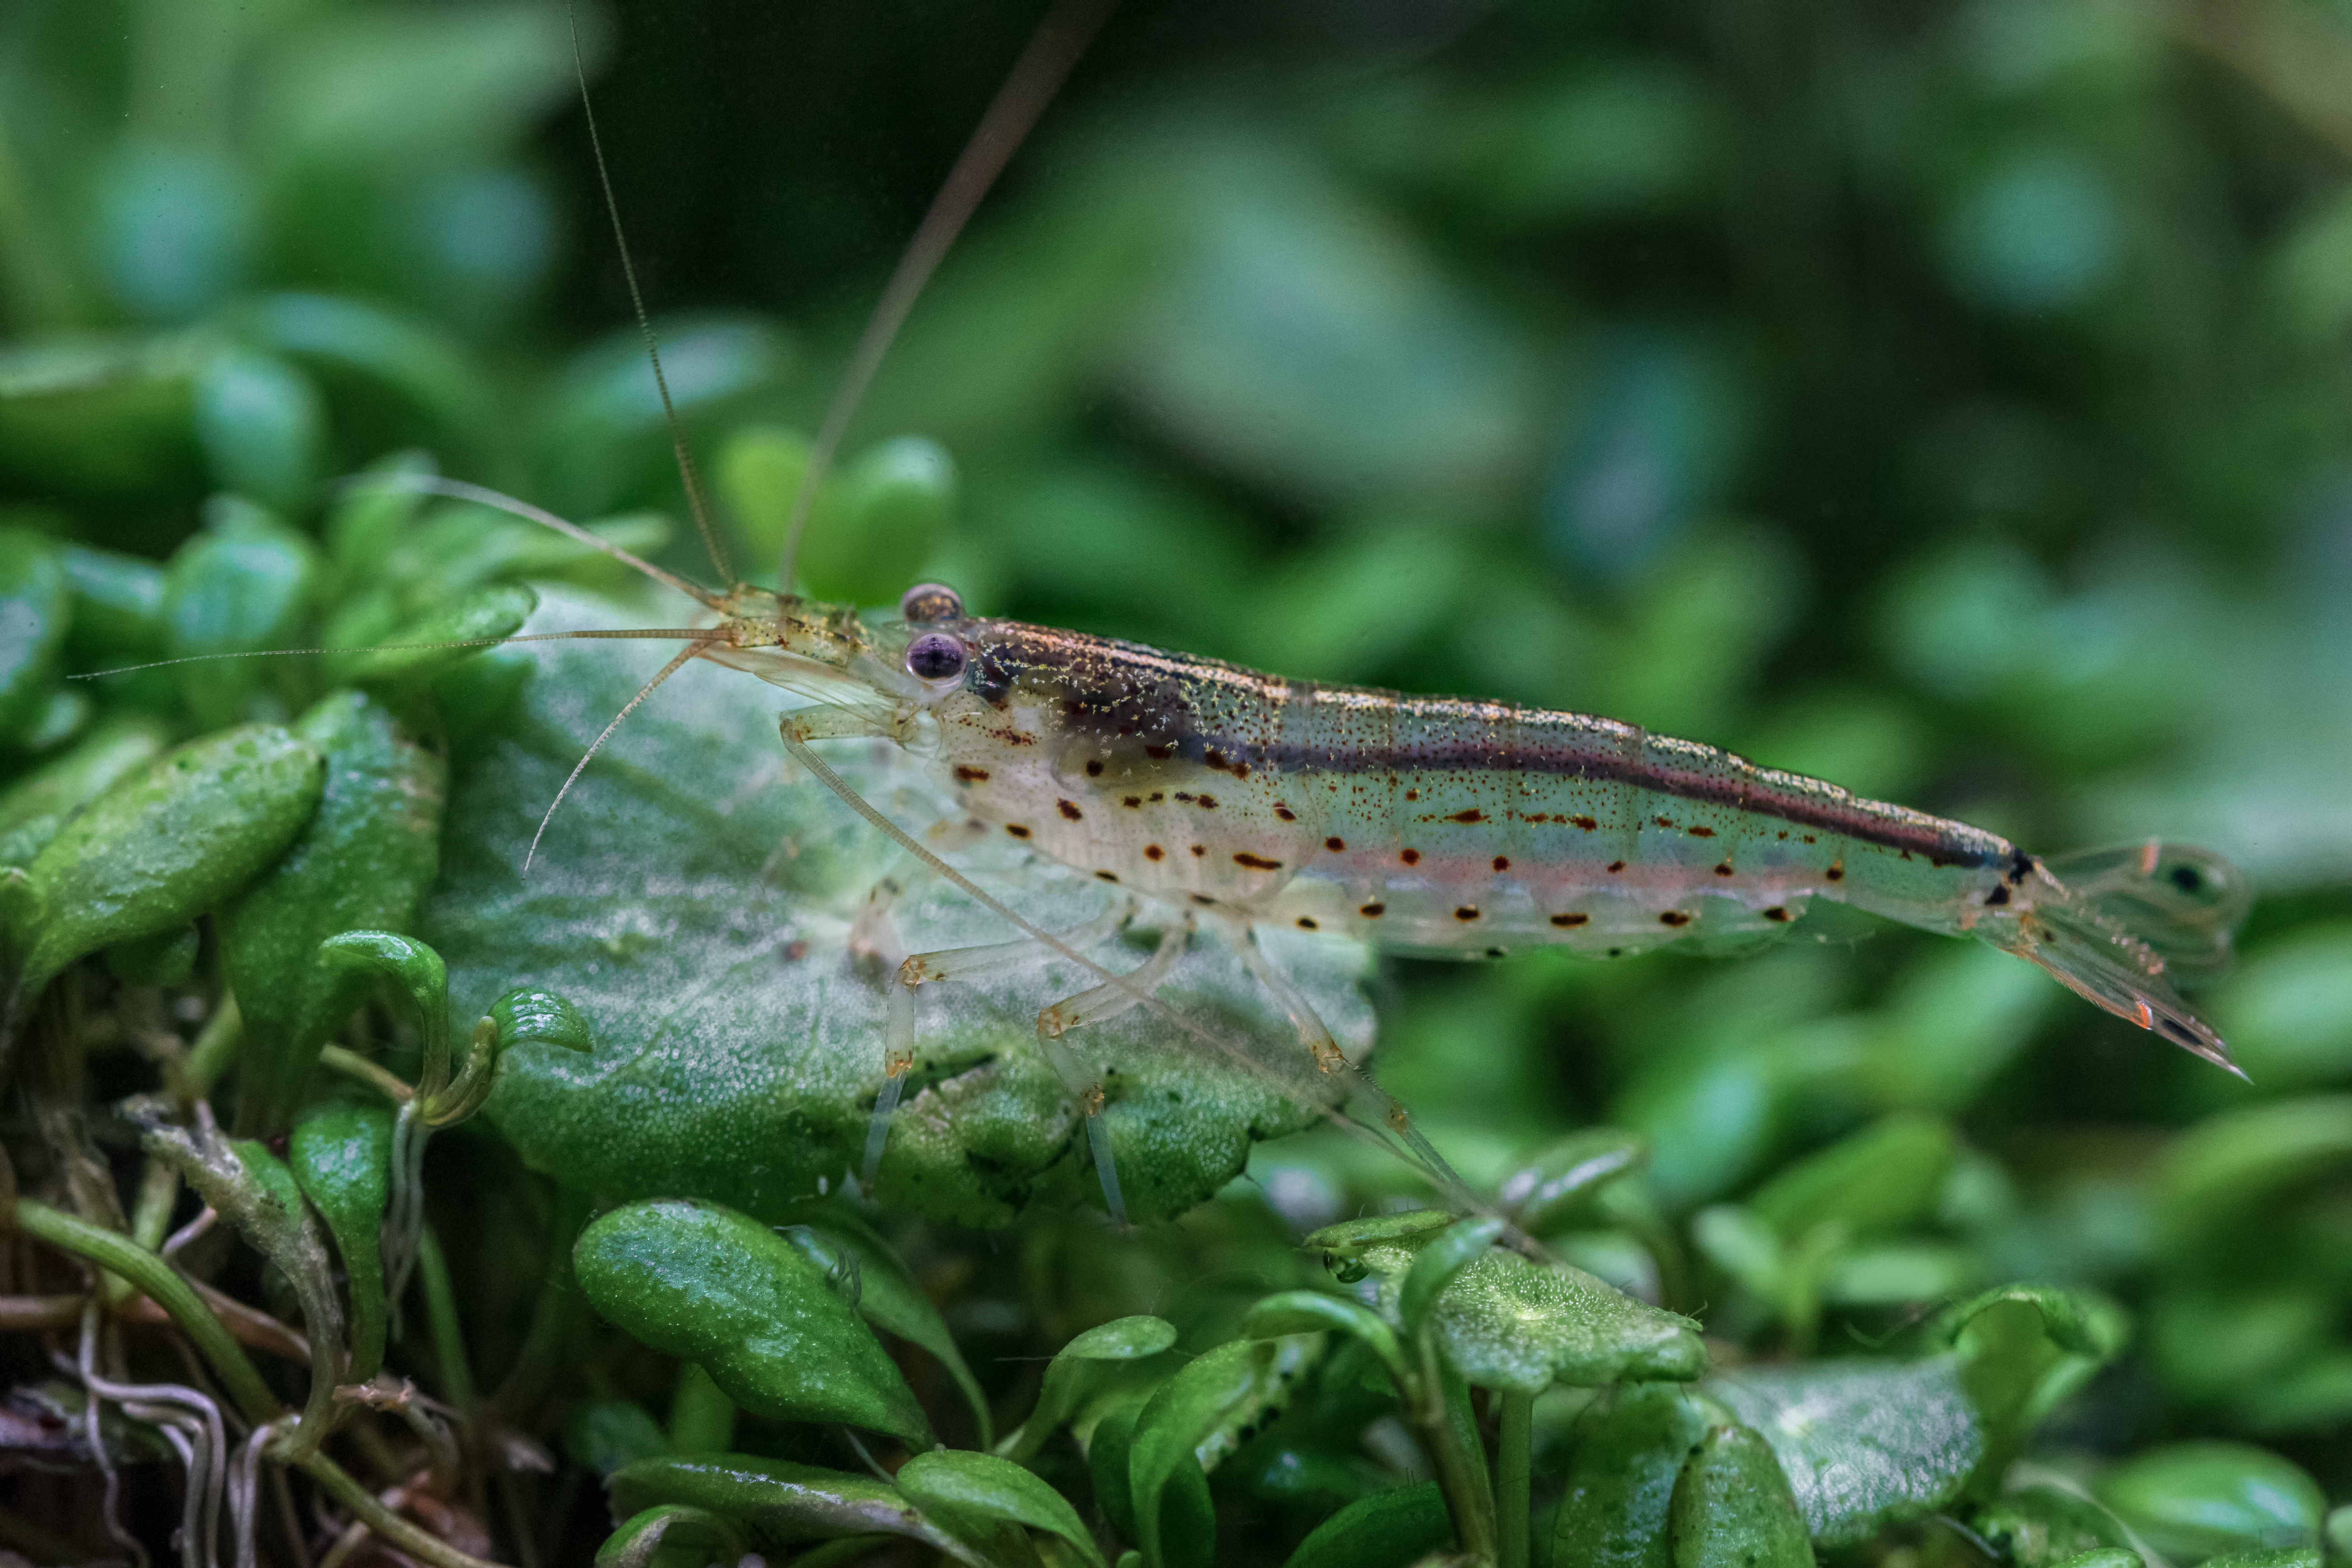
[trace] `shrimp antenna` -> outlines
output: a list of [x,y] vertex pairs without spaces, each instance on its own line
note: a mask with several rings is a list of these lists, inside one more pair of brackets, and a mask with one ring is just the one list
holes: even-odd
[[378,488],[438,495],[490,508],[555,531],[698,601],[706,607],[724,614],[728,608],[727,598],[665,570],[584,528],[540,507],[482,486],[430,474],[386,473],[357,476],[347,484],[349,489]]
[[494,647],[541,641],[600,639],[687,640],[699,645],[715,640],[712,628],[663,628],[590,629],[510,635],[506,637],[338,647],[236,650],[174,658],[129,666],[66,675],[66,679],[93,679],[184,664],[226,659],[318,655],[359,656],[377,653]]
[[581,756],[541,820],[526,855],[521,871],[528,875],[538,847],[553,816],[594,756],[631,713],[652,695],[659,687],[712,643],[722,638],[705,632],[692,645],[681,649],[632,697]]
[[776,592],[791,595],[799,549],[815,499],[849,423],[901,327],[929,280],[984,196],[1062,85],[1117,4],[1117,0],[1059,0],[1043,18],[956,162],[897,265],[859,339],[823,421],[789,510]]
[[635,321],[647,353],[688,508],[707,552],[722,582],[733,584],[736,580],[725,545],[713,521],[699,472],[672,398],[626,238],[590,93],[578,21],[576,0],[567,0],[566,11],[583,110],[593,157]]

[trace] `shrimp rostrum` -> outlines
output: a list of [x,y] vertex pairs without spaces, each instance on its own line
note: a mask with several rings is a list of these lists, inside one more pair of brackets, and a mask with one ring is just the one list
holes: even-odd
[[[1544,944],[1610,958],[1681,942],[1777,933],[1824,899],[1929,931],[1977,939],[2040,965],[2084,998],[2232,1071],[2224,1042],[2173,990],[2172,973],[2221,962],[2248,897],[2242,877],[2214,853],[2158,843],[2051,863],[1985,831],[1758,765],[1724,751],[1583,714],[1297,681],[1108,638],[969,615],[952,591],[929,584],[909,591],[896,619],[863,621],[851,609],[739,589],[700,654],[811,700],[782,721],[786,745],[806,759],[812,740],[886,739],[929,771],[973,826],[1163,909],[1166,931],[1221,931],[1292,1016],[1304,1047],[1328,1073],[1349,1066],[1307,1005],[1255,946],[1265,926],[1353,936],[1385,950],[1489,959]],[[1040,1016],[1040,1036],[1088,1118],[1106,1194],[1118,1192],[1097,1118],[1105,1091],[1053,1045],[1067,1027],[1144,1003],[1166,963],[1157,959]],[[909,989],[957,970],[952,954],[907,957],[896,983]],[[895,1084],[913,1060],[903,1037],[888,1051],[876,1155]]]

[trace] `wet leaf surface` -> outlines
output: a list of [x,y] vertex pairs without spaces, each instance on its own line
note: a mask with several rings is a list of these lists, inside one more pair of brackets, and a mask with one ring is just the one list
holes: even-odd
[[919,1448],[933,1442],[927,1418],[897,1370],[847,1299],[848,1280],[834,1279],[767,1226],[740,1214],[707,1203],[674,1200],[630,1205],[603,1215],[586,1227],[573,1251],[580,1288],[601,1314],[647,1345],[701,1365],[730,1398],[745,1409],[781,1419],[846,1423],[889,1434]]

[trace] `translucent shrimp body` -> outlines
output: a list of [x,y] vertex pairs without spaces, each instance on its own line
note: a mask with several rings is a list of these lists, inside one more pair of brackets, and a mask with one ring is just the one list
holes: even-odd
[[[2153,844],[2055,868],[1993,834],[1753,764],[1727,752],[1588,715],[1295,681],[1122,642],[996,619],[968,619],[941,590],[928,618],[875,626],[793,603],[781,620],[710,654],[837,707],[825,733],[888,735],[928,761],[972,818],[1074,869],[1171,904],[1308,931],[1344,932],[1389,949],[1493,958],[1541,943],[1612,957],[1675,942],[1774,934],[1822,897],[1939,933],[1973,936],[2034,962],[2096,1004],[2226,1067],[2226,1047],[2170,988],[2167,966],[2220,960],[2246,898],[2239,875],[2217,856]],[[918,642],[958,655],[917,659]]]

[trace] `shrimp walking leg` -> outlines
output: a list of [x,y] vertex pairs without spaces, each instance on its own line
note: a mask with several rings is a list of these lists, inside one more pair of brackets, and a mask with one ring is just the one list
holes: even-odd
[[1231,932],[1232,943],[1244,966],[1286,1013],[1316,1066],[1324,1074],[1342,1073],[1359,1110],[1370,1110],[1378,1124],[1386,1126],[1456,1202],[1471,1195],[1470,1189],[1412,1122],[1404,1105],[1379,1087],[1360,1066],[1350,1061],[1305,995],[1276,969],[1257,942],[1255,926],[1243,925]]
[[1042,1010],[1036,1022],[1039,1043],[1049,1062],[1085,1113],[1089,1147],[1108,1210],[1115,1223],[1124,1228],[1128,1220],[1103,1113],[1106,1091],[1098,1079],[1091,1077],[1062,1040],[1070,1029],[1116,1017],[1140,1005],[1166,978],[1188,945],[1194,924],[1189,917],[1165,929],[1152,958],[1120,979],[1086,991]]
[[[912,991],[924,983],[956,979],[977,973],[996,973],[1057,956],[1054,944],[1036,939],[939,951],[905,957],[889,910],[905,888],[929,870],[908,857],[908,862],[881,880],[868,896],[866,910],[879,910],[868,930],[868,951],[889,965],[883,1081],[871,1113],[861,1167],[861,1186],[871,1193],[887,1143],[888,1129],[916,1058],[916,1028]],[[1096,921],[1054,939],[1061,944],[1083,950],[1116,936],[1134,916],[1134,900],[1122,898]]]

